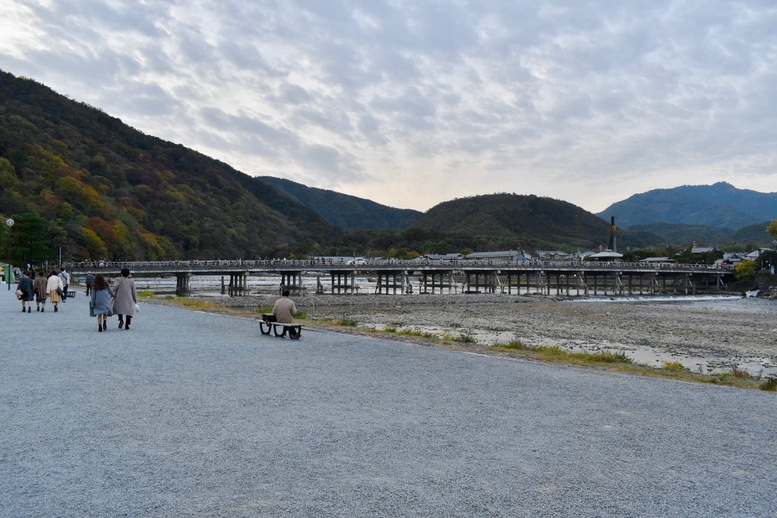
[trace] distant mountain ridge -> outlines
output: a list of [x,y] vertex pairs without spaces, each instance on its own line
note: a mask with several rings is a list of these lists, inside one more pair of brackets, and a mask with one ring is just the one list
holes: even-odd
[[615,217],[619,227],[627,228],[634,226],[661,223],[708,226],[713,228],[734,230],[777,218],[777,193],[765,193],[737,188],[728,183],[720,182],[711,185],[687,185],[669,189],[658,189],[634,195],[625,200],[613,204],[597,215],[603,218]]
[[514,248],[520,245],[534,248],[557,248],[565,245],[582,249],[588,249],[607,244],[610,232],[609,223],[589,212],[568,202],[545,197],[502,193],[461,198],[438,204],[411,224],[409,228],[477,238],[496,239],[508,244],[512,240]]
[[369,200],[328,190],[306,186],[302,184],[285,179],[267,176],[262,176],[257,179],[275,187],[317,213],[334,226],[347,231],[362,230],[400,229],[407,226],[419,217],[423,213],[410,209],[401,209],[385,206]]

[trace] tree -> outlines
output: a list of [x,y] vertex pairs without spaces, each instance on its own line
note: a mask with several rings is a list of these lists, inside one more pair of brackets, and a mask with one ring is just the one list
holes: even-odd
[[27,213],[13,216],[15,223],[10,232],[10,244],[9,255],[16,264],[23,265],[29,263],[36,264],[52,258],[54,253],[47,245],[47,223],[42,217],[32,213]]
[[767,226],[766,231],[772,238],[773,240],[777,241],[777,220],[772,220],[770,224]]
[[735,279],[738,281],[748,281],[752,279],[756,276],[757,270],[757,266],[754,261],[745,260],[736,265],[735,270]]

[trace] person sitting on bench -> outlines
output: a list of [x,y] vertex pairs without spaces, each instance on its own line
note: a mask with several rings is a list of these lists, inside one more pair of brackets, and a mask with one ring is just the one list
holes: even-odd
[[[288,289],[284,289],[282,292],[282,296],[275,302],[271,313],[275,316],[277,322],[282,323],[292,323],[297,311],[294,301],[289,298],[290,293]],[[296,330],[289,328],[288,330],[290,338],[295,338],[297,334]],[[279,336],[285,336],[286,332],[286,328],[284,328],[283,333]]]

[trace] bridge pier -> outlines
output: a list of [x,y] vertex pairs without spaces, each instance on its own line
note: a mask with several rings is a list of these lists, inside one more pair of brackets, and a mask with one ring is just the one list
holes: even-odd
[[355,271],[331,271],[331,294],[345,294],[349,293],[354,294],[357,290],[355,283]]
[[[494,271],[467,271],[465,273],[466,279],[465,283],[467,287],[466,293],[481,293],[480,289],[483,288],[484,293],[495,293],[498,280],[498,272]],[[471,281],[474,276],[474,282]]]
[[302,271],[282,271],[281,276],[280,293],[285,289],[288,289],[291,295],[295,295],[303,293]]
[[453,278],[453,271],[434,271],[430,272],[424,271],[422,274],[422,285],[421,292],[426,294],[430,293],[434,294],[438,288],[441,295],[446,287],[449,294],[452,289],[456,291]]
[[190,288],[190,284],[191,272],[176,272],[176,296],[183,297],[188,296],[191,292]]
[[382,294],[385,289],[385,294],[389,294],[390,291],[393,290],[393,294],[397,295],[397,290],[398,288],[401,294],[405,293],[407,281],[407,271],[382,271],[378,273],[378,278],[375,290],[375,294]]
[[231,272],[229,275],[229,279],[228,292],[229,296],[233,296],[244,295],[246,291],[247,279],[247,272]]

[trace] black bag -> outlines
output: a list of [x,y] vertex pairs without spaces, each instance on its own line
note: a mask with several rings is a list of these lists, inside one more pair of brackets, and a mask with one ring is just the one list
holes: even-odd
[[60,288],[56,288],[56,290],[60,298],[64,298],[63,295],[63,290]]

